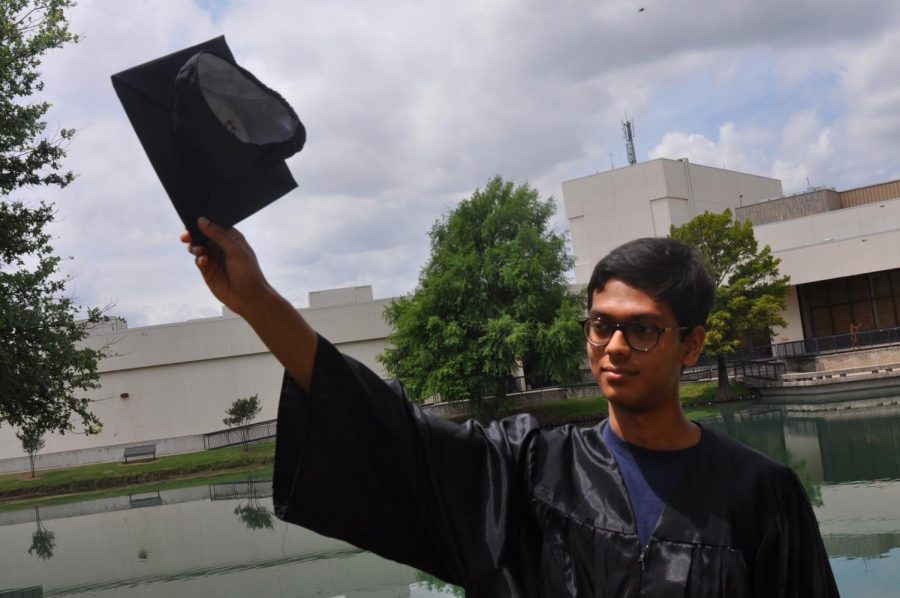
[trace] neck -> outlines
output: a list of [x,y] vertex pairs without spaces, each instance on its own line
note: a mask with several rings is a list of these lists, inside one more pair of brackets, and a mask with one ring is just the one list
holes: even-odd
[[609,403],[609,424],[617,435],[630,444],[653,450],[680,450],[696,445],[700,440],[700,427],[685,417],[679,402],[674,402],[669,405],[651,410],[641,411],[628,410]]

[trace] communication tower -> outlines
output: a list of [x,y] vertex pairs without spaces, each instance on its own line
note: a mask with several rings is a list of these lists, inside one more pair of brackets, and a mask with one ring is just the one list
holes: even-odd
[[637,163],[634,142],[634,125],[633,120],[629,120],[626,116],[626,120],[622,122],[624,136],[626,143],[626,151],[629,165],[633,165]]

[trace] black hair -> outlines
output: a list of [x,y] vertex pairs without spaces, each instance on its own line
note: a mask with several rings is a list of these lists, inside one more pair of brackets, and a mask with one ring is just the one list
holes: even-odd
[[603,288],[608,280],[615,278],[646,293],[668,306],[673,313],[679,326],[689,328],[682,334],[682,338],[697,326],[706,326],[706,322],[714,301],[715,287],[697,250],[685,243],[668,238],[639,238],[619,246],[598,262],[594,269],[587,288],[587,307],[590,312],[594,292]]

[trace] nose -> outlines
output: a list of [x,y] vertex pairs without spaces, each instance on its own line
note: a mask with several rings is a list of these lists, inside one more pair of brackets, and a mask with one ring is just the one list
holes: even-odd
[[623,354],[629,352],[631,349],[626,340],[624,333],[620,328],[614,331],[606,348],[607,353]]

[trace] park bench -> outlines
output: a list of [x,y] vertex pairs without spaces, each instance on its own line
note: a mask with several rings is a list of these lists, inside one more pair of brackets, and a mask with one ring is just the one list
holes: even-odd
[[155,444],[149,444],[145,445],[142,445],[126,447],[124,453],[124,460],[127,465],[129,458],[145,458],[149,457],[151,460],[155,460],[156,456],[156,448]]

